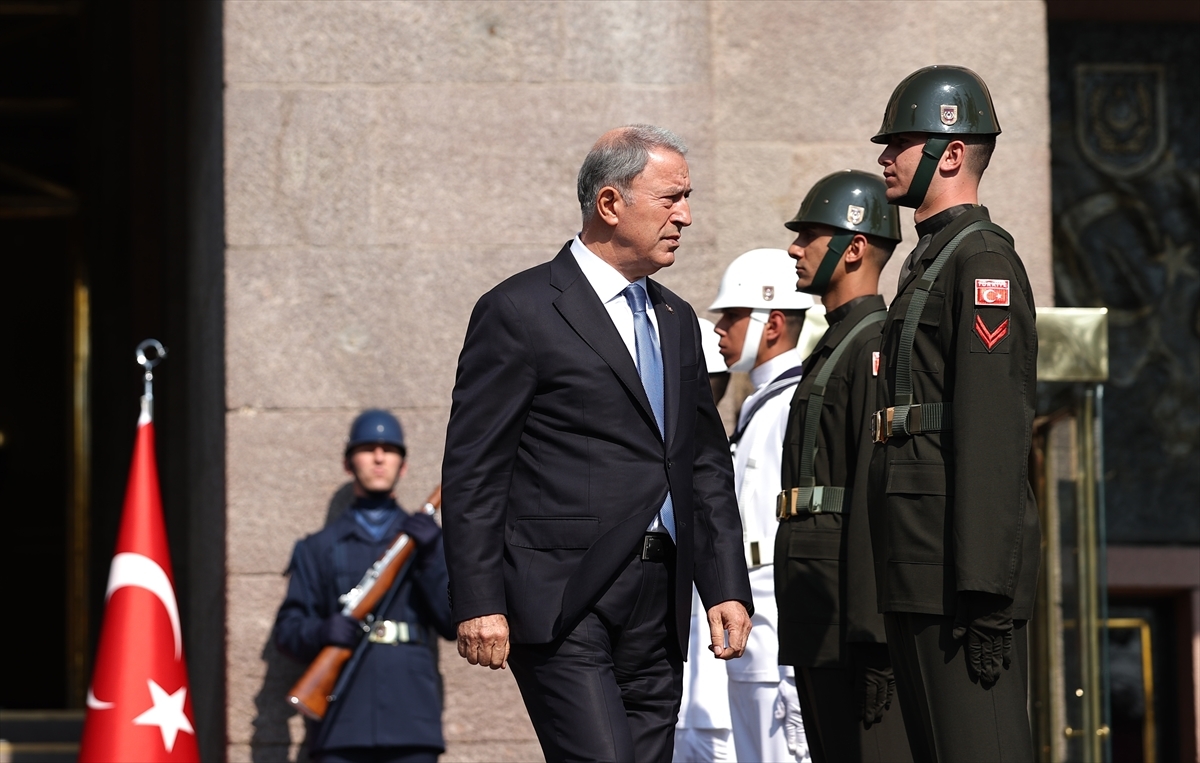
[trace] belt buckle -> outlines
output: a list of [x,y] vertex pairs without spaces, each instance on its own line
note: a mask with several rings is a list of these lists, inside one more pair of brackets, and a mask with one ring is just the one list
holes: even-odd
[[378,620],[372,626],[368,639],[371,643],[386,644],[396,644],[398,640],[398,623],[388,620]]
[[653,533],[646,533],[643,538],[643,544],[641,552],[641,557],[642,561],[660,562],[664,560],[666,556],[666,550],[665,543],[661,534]]
[[893,433],[892,428],[894,413],[894,408],[886,408],[888,409],[878,410],[872,415],[870,429],[873,442],[881,444],[886,443]]

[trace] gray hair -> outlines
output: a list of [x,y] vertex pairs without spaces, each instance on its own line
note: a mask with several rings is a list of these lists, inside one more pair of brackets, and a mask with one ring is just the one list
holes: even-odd
[[601,189],[607,186],[616,187],[625,203],[630,203],[629,193],[631,183],[645,168],[651,151],[655,149],[666,149],[685,157],[689,149],[678,136],[664,128],[642,124],[634,124],[620,128],[612,138],[603,138],[589,152],[580,169],[577,182],[577,191],[584,226],[594,217],[597,198]]

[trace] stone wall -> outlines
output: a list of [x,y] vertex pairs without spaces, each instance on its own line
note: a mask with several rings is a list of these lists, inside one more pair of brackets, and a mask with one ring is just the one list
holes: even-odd
[[[437,481],[455,362],[471,307],[480,294],[511,273],[549,258],[579,227],[574,177],[590,144],[607,128],[632,121],[670,126],[691,145],[694,226],[685,233],[677,264],[660,279],[703,310],[728,260],[752,247],[787,247],[786,221],[813,180],[845,166],[874,170],[878,148],[870,142],[892,88],[908,72],[933,62],[966,64],[988,80],[1005,131],[982,189],[983,202],[1016,237],[1041,304],[1051,304],[1046,36],[1043,0],[925,0],[794,2],[468,2],[224,1],[225,102],[228,646],[228,735],[231,760],[274,760],[296,755],[302,726],[286,715],[281,696],[297,673],[267,645],[270,624],[285,587],[284,571],[294,539],[318,529],[345,496],[339,453],[349,421],[365,405],[396,410],[407,428],[412,465],[400,497],[413,507]],[[447,760],[529,760],[539,752],[510,675],[469,668],[445,645],[442,660],[447,686]],[[885,292],[893,292],[898,255],[885,277]],[[916,241],[909,224],[899,256]]]

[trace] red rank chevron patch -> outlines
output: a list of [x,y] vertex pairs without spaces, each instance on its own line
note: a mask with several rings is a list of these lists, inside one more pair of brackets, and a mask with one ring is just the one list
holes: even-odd
[[1007,336],[1009,328],[1010,318],[1006,317],[994,330],[989,330],[986,325],[981,315],[975,314],[974,330],[977,335],[985,346],[989,353]]

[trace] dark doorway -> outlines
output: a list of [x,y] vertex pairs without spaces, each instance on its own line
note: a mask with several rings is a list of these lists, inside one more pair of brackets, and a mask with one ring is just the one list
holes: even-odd
[[158,460],[202,757],[207,760],[224,758],[223,248],[221,98],[221,3],[214,0],[81,0],[0,2],[0,319],[0,504],[3,508],[0,554],[6,654],[21,654],[0,671],[0,711],[8,728],[14,712],[82,709],[103,610],[105,587],[121,511],[142,388],[133,350],[142,339],[155,336],[171,353],[156,375]]

